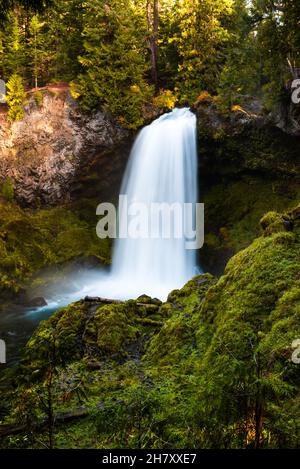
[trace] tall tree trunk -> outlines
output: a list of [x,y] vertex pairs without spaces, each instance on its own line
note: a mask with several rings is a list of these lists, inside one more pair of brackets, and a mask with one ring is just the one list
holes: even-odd
[[157,68],[158,50],[157,44],[158,28],[159,9],[158,0],[153,0],[153,5],[151,0],[147,0],[147,16],[149,39],[149,45],[151,56],[151,76],[152,80],[155,85],[156,90],[158,90],[158,72]]

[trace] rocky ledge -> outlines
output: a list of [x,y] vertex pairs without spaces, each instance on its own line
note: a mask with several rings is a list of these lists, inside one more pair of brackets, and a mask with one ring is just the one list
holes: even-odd
[[119,185],[127,158],[131,140],[131,134],[122,128],[106,113],[99,111],[92,114],[83,113],[72,98],[67,90],[54,92],[47,91],[43,93],[39,92],[40,99],[34,94],[29,98],[25,108],[25,115],[24,120],[11,124],[3,122],[0,128],[0,183],[9,178],[13,184],[17,201],[26,206],[52,205],[69,200],[73,194],[81,190],[81,183],[85,178],[89,177],[87,188],[93,184],[93,176],[97,180],[98,192],[108,193],[111,187]]

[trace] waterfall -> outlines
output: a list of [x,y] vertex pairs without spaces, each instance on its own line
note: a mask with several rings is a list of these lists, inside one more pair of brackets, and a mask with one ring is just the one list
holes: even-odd
[[[169,113],[165,114],[141,130],[134,144],[125,173],[120,195],[127,197],[127,205],[136,204],[142,204],[149,208],[153,203],[178,204],[191,203],[195,204],[197,200],[197,163],[196,140],[196,117],[188,108],[176,109]],[[108,277],[99,280],[98,288],[92,292],[105,297],[124,299],[135,298],[144,293],[164,300],[170,291],[176,288],[181,288],[196,272],[196,251],[186,249],[184,237],[164,239],[164,224],[170,221],[162,217],[156,220],[159,237],[151,238],[142,236],[135,239],[128,237],[124,239],[117,238],[115,242],[111,271]],[[127,207],[119,207],[119,232],[123,232],[128,221]],[[173,224],[177,223],[174,217]],[[174,230],[179,227],[173,226]]]

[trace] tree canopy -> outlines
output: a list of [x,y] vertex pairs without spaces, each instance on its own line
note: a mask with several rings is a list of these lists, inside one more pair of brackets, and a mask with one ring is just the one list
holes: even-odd
[[300,64],[300,34],[299,30],[300,6],[296,0],[267,1],[263,0],[159,0],[86,0],[10,0],[0,3],[2,14],[2,26],[0,36],[0,75],[7,81],[13,73],[18,73],[28,87],[41,86],[50,81],[66,81],[72,84],[73,95],[79,99],[85,109],[108,108],[126,127],[137,127],[143,124],[145,109],[154,102],[166,107],[171,103],[193,103],[206,91],[226,107],[238,104],[248,95],[259,98],[267,110],[271,110],[285,100],[288,81],[297,75]]

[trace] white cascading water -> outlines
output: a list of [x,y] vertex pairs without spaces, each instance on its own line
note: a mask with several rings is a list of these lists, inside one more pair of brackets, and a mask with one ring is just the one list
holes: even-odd
[[[187,108],[175,110],[162,116],[149,125],[143,128],[136,140],[131,153],[121,189],[121,195],[126,195],[128,207],[132,202],[145,204],[149,207],[151,203],[181,203],[197,203],[197,162],[196,139],[196,116]],[[133,239],[129,237],[122,239],[118,238],[115,242],[112,266],[109,274],[103,273],[96,282],[91,282],[78,294],[82,296],[86,294],[92,296],[98,296],[115,299],[133,299],[143,294],[165,300],[172,289],[180,288],[196,274],[196,251],[186,249],[184,237],[177,239],[173,236],[165,240],[161,235],[158,239],[144,238]],[[128,223],[127,210],[119,215],[121,232],[124,223]],[[169,222],[161,218],[159,231],[163,233],[163,224]]]
[[[134,299],[143,294],[166,300],[169,292],[176,288],[181,288],[196,272],[196,251],[186,249],[186,237],[177,238],[173,236],[168,239],[161,238],[116,239],[112,267],[109,273],[100,270],[73,273],[69,279],[70,289],[68,293],[64,284],[60,287],[55,284],[55,294],[51,293],[46,297],[48,306],[40,308],[35,308],[27,312],[26,317],[33,317],[37,322],[57,309],[86,296],[99,296],[114,299]],[[152,203],[196,203],[197,197],[196,117],[187,109],[176,109],[162,116],[141,131],[135,142],[123,182],[121,194],[126,195],[128,207],[133,201],[148,205]],[[120,231],[127,215],[121,209],[120,215],[121,221]],[[163,232],[163,225],[168,221],[161,218],[159,231]],[[22,316],[18,324],[22,324],[22,336],[23,328]],[[11,310],[8,315],[11,319]]]
[[[149,205],[153,203],[197,203],[197,164],[196,141],[196,117],[188,108],[175,109],[171,112],[163,115],[141,131],[133,147],[120,193],[127,196],[128,205],[135,201]],[[144,293],[154,296],[165,298],[172,289],[182,287],[186,281],[195,275],[196,265],[196,252],[185,249],[185,238],[177,239],[116,239],[112,268],[112,278],[117,279],[124,294],[130,296]],[[121,230],[124,221],[121,213]]]

